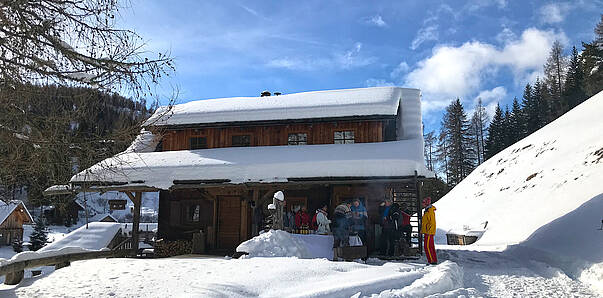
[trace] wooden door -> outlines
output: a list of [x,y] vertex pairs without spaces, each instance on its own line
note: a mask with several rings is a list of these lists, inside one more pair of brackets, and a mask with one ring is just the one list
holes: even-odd
[[224,196],[219,198],[218,215],[218,248],[223,249],[234,250],[240,243],[241,212],[241,201],[239,196]]

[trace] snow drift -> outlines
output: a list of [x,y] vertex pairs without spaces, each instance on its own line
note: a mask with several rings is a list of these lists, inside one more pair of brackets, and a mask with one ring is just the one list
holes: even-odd
[[247,257],[286,257],[309,258],[322,258],[333,259],[333,254],[332,248],[333,246],[333,240],[332,236],[314,235],[303,235],[293,234],[280,230],[271,230],[242,243],[237,247],[236,251],[248,253]]
[[[593,264],[603,264],[603,231],[599,230],[603,214],[603,145],[601,112],[603,108],[603,91],[543,128],[506,149],[484,163],[437,203],[438,228],[436,239],[441,245],[446,243],[445,233],[452,230],[457,231],[481,229],[487,221],[487,227],[475,245],[520,245],[516,247],[537,249],[538,253],[530,254],[561,268],[576,278],[579,272]],[[593,267],[587,270],[591,276],[603,273]]]

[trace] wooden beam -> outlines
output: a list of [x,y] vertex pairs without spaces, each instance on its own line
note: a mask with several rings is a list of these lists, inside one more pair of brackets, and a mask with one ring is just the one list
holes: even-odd
[[134,193],[128,192],[124,192],[130,199],[134,205],[134,210],[132,230],[132,250],[134,255],[137,255],[139,246],[139,228],[141,208],[142,192],[138,191]]

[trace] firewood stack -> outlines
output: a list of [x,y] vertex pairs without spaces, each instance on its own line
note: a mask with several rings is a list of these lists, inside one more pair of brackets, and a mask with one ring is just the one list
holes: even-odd
[[168,241],[161,239],[156,242],[154,246],[154,252],[155,256],[160,257],[167,257],[180,255],[191,254],[192,252],[192,242],[184,240]]

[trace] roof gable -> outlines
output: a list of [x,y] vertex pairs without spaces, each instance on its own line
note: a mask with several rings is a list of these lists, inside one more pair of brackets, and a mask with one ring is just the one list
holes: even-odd
[[400,103],[406,97],[419,98],[420,90],[395,87],[374,87],[370,88],[347,89],[306,92],[275,96],[261,97],[240,97],[200,100],[176,105],[169,109],[165,107],[160,108],[154,115],[145,122],[144,126],[159,126],[218,123],[283,120],[367,116],[385,115],[392,116],[397,114]]
[[4,223],[5,220],[20,206],[22,206],[24,210],[25,214],[30,222],[33,222],[33,219],[31,215],[26,207],[21,200],[13,200],[7,203],[2,201],[0,201],[0,224]]

